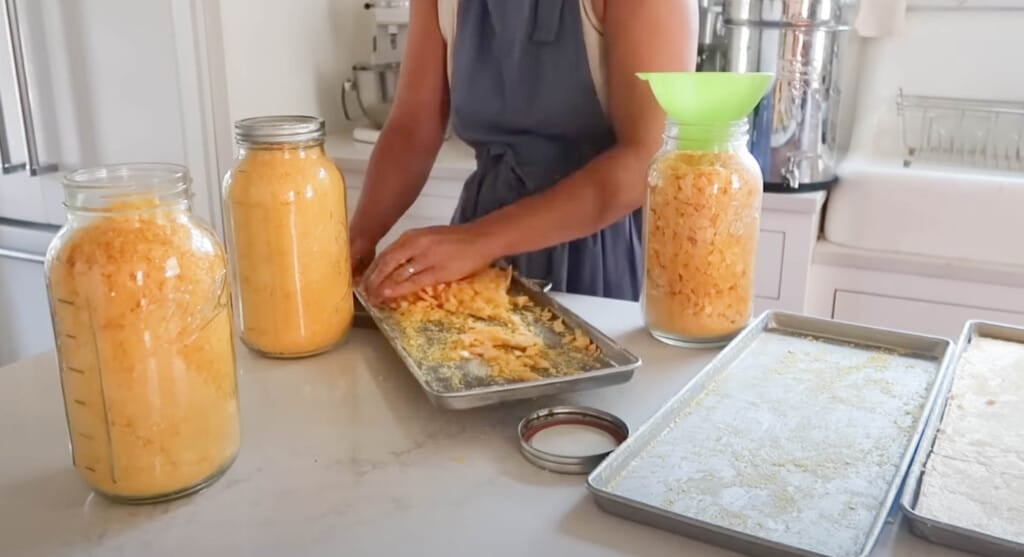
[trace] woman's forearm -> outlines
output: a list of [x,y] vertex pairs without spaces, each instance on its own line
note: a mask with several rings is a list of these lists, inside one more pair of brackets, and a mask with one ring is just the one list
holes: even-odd
[[419,0],[411,3],[406,53],[401,64],[394,101],[385,126],[371,156],[362,193],[350,225],[353,243],[372,248],[389,231],[413,203],[424,186],[443,140],[449,114],[449,92],[446,70],[446,45],[439,26],[437,0]]
[[642,205],[646,189],[644,179],[652,151],[651,146],[638,145],[613,147],[561,182],[543,192],[530,196],[481,218],[470,224],[498,258],[534,251],[587,236],[621,219]]
[[444,138],[443,130],[432,130],[430,124],[417,126],[415,122],[394,122],[385,127],[372,153],[361,195],[351,222],[353,232],[367,235],[378,240],[388,232],[414,202],[425,185]]
[[[480,238],[488,252],[500,257],[530,252],[590,235],[622,218],[642,205],[646,191],[647,170],[651,157],[658,151],[665,116],[646,84],[635,77],[637,72],[662,71],[693,71],[696,63],[698,5],[696,0],[632,0],[628,2],[604,2],[604,16],[608,72],[608,112],[618,143],[578,171],[544,192],[531,196],[482,218],[474,224],[473,234]],[[655,36],[660,48],[649,48]]]

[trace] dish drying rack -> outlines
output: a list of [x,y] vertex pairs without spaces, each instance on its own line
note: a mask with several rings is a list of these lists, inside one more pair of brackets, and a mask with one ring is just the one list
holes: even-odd
[[1024,101],[997,101],[914,95],[906,95],[901,88],[897,95],[897,110],[900,122],[903,145],[903,164],[905,168],[917,161],[931,161],[997,170],[1024,171]]

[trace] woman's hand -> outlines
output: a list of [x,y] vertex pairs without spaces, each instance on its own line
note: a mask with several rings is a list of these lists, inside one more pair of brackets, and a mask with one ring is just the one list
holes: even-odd
[[430,227],[408,231],[378,256],[371,265],[364,276],[363,287],[373,303],[377,303],[403,296],[435,284],[461,279],[491,264],[500,256],[484,235],[470,224]]

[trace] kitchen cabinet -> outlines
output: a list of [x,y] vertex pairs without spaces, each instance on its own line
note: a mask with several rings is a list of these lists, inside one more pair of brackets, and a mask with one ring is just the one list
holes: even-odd
[[[230,130],[223,79],[223,45],[219,37],[219,3],[199,0],[0,0],[0,137],[4,162],[10,163],[0,175],[0,219],[6,232],[0,235],[0,362],[52,345],[40,263],[15,255],[41,256],[56,228],[65,221],[60,177],[74,168],[124,162],[168,162],[188,165],[193,177],[195,212],[220,230],[219,177],[231,158]],[[38,168],[31,169],[30,159],[38,159]]]
[[771,309],[800,313],[805,312],[813,253],[819,233],[823,208],[827,195],[826,191],[792,194],[765,193],[761,221],[761,231],[755,281],[755,314]]
[[0,367],[53,347],[52,331],[45,286],[43,261],[46,249],[57,228],[43,225],[28,226],[23,223],[16,225],[0,219],[0,245],[18,245],[18,249],[0,248]]
[[9,257],[0,252],[0,280],[5,286],[0,292],[0,305],[3,309],[0,319],[0,365],[6,365],[53,347],[51,322],[48,310],[42,263]]
[[835,319],[952,338],[956,338],[968,320],[981,319],[998,322],[1024,324],[1024,314],[989,308],[963,305],[895,296],[840,290],[834,292],[832,317]]

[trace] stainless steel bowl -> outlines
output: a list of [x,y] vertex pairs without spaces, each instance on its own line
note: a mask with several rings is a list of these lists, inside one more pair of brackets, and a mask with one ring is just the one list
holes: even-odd
[[[344,82],[342,94],[342,106],[346,119],[354,121],[364,116],[374,128],[382,129],[392,107],[399,73],[399,62],[379,64],[355,64],[352,69],[352,77]],[[354,97],[355,105],[350,105],[350,97]],[[357,113],[352,109],[358,109]]]

